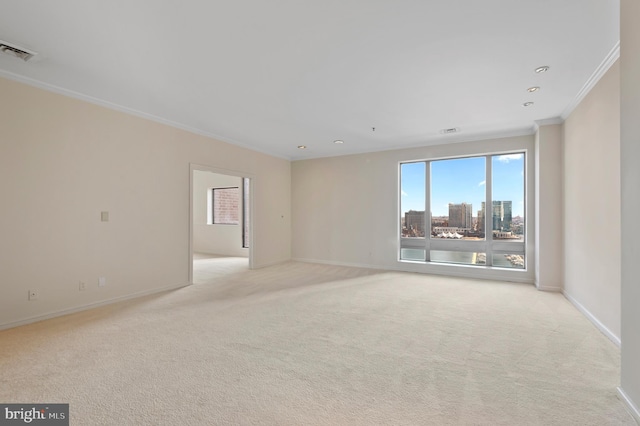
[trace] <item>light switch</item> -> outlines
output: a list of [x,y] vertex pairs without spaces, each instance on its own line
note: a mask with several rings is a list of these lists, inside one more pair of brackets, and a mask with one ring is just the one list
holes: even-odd
[[109,220],[109,212],[107,211],[102,211],[101,214],[101,221],[104,222],[108,222]]

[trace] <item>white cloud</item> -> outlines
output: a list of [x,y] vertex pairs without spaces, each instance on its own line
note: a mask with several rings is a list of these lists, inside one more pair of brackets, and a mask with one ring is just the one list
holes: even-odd
[[486,180],[482,181],[478,184],[478,186],[482,186],[486,184]]
[[512,160],[519,160],[523,158],[523,153],[518,153],[520,154],[510,154],[502,155],[498,156],[497,160],[504,163],[508,163]]
[[401,195],[404,196],[408,196],[408,194],[403,190],[401,190]]

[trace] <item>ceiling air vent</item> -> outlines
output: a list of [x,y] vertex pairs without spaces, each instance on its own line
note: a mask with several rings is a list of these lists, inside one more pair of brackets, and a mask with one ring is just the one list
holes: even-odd
[[20,48],[3,41],[0,41],[0,52],[23,60],[27,61],[38,53],[31,51],[21,48]]
[[459,131],[459,128],[446,128],[448,129],[443,129],[442,128],[441,133],[445,134],[449,134],[456,133]]

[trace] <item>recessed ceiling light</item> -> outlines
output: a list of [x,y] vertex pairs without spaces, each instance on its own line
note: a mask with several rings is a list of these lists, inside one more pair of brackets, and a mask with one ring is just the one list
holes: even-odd
[[526,102],[522,104],[524,105],[522,106],[527,107],[531,106],[535,103],[533,102]]
[[335,139],[334,144],[342,144],[345,142],[342,140],[336,140]]
[[526,90],[531,93],[538,91],[539,89],[540,91],[540,87],[536,87],[538,86],[534,87],[530,87]]
[[306,149],[306,146],[304,145],[300,145],[296,148],[301,149]]
[[542,73],[548,71],[550,67],[548,66],[541,66],[535,69],[536,74],[537,73]]

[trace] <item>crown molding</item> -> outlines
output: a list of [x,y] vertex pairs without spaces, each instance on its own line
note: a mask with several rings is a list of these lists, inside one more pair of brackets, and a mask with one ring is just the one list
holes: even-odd
[[110,102],[99,98],[94,97],[37,80],[0,69],[0,76],[26,85],[96,105],[158,123],[189,132],[198,135],[267,155],[287,160],[291,160],[289,157],[271,152],[261,150],[241,142],[177,122]]
[[568,117],[605,74],[620,56],[620,41],[618,41],[613,48],[601,63],[583,86],[574,99],[567,106],[560,116],[564,121]]
[[535,120],[533,126],[533,133],[539,132],[538,131],[541,126],[563,124],[565,120],[561,117],[557,116],[559,117],[546,118],[548,119]]
[[[540,126],[547,125],[562,124],[610,68],[620,56],[620,42],[618,41],[613,48],[589,78],[575,97],[567,106],[560,116],[535,121],[531,127],[498,131],[481,132],[463,135],[459,135],[446,137],[441,135],[423,140],[421,142],[387,149],[375,150],[382,151],[412,148],[429,145],[466,142],[498,138],[529,135],[537,132]],[[180,123],[127,107],[37,80],[0,69],[0,76],[15,81],[44,90],[83,101],[162,124],[253,151],[286,160],[293,161],[317,157],[313,156],[287,156],[259,149],[238,141]],[[367,151],[355,151],[344,155],[359,154]],[[329,157],[333,155],[325,155]]]

